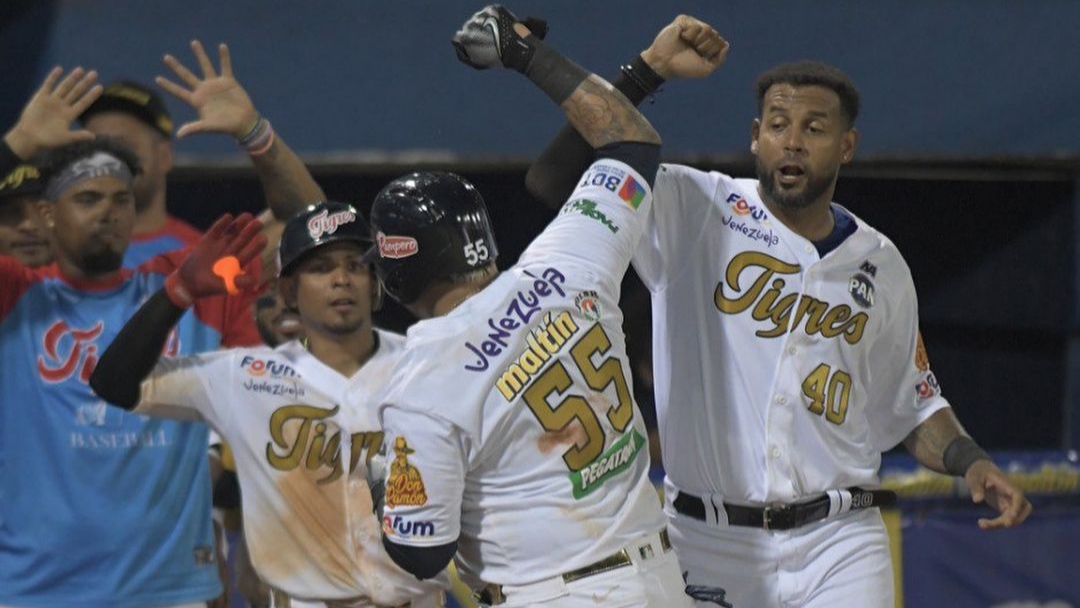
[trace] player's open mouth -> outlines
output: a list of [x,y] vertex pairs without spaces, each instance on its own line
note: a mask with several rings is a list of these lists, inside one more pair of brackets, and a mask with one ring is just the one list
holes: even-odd
[[788,185],[798,183],[805,177],[805,171],[802,166],[795,164],[782,164],[777,171],[777,182]]

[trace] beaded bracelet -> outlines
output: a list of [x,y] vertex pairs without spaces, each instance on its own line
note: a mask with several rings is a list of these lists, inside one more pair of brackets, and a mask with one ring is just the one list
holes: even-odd
[[259,156],[266,153],[272,147],[275,137],[271,122],[265,118],[260,116],[256,122],[255,126],[242,138],[237,142],[252,156]]

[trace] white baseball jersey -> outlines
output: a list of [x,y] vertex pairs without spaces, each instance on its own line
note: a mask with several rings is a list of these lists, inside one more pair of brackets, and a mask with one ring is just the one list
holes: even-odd
[[382,447],[383,437],[374,406],[403,350],[404,337],[377,330],[377,348],[368,361],[349,379],[319,361],[295,340],[274,348],[231,349],[186,357],[161,359],[150,376],[142,383],[138,413],[182,419],[203,419],[231,445],[241,486],[245,534],[253,567],[266,582],[293,597],[317,600],[356,599],[345,606],[397,605],[439,591],[437,582],[420,582],[396,566],[385,553],[368,483],[367,468]]
[[640,536],[660,530],[665,523],[655,490],[648,480],[647,433],[633,398],[618,300],[620,285],[652,201],[647,182],[626,164],[605,158],[593,164],[559,215],[529,247],[515,265],[446,316],[420,322],[409,329],[406,352],[380,415],[386,432],[388,468],[385,532],[394,543],[415,546],[436,546],[459,540],[458,569],[467,583],[529,584],[586,566],[615,553]]
[[918,335],[916,294],[909,269],[891,241],[856,217],[857,230],[822,259],[813,244],[770,216],[759,195],[756,182],[674,165],[663,165],[658,175],[647,231],[633,257],[636,270],[652,292],[655,388],[665,469],[673,486],[699,496],[718,496],[734,502],[786,502],[834,488],[877,484],[880,453],[893,447],[934,412],[948,405],[930,369]]

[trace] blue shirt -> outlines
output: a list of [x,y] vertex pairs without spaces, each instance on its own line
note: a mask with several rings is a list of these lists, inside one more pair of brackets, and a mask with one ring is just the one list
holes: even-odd
[[[94,395],[86,382],[99,355],[146,298],[161,288],[167,275],[182,258],[164,255],[134,271],[125,270],[115,280],[86,285],[63,277],[56,266],[31,270],[8,257],[0,257],[0,566],[0,605],[76,608],[127,608],[203,601],[221,593],[210,516],[211,507],[206,425],[147,418],[106,404]],[[166,346],[166,354],[189,354],[225,346],[257,344],[259,339],[250,314],[249,298],[202,299],[181,320]]]

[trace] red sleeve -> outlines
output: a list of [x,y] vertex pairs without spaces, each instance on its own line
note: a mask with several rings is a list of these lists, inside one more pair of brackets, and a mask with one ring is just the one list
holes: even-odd
[[167,275],[171,273],[179,267],[191,251],[191,247],[184,247],[186,248],[171,251],[154,256],[139,266],[138,271]]
[[15,258],[0,254],[0,320],[4,319],[14,308],[20,297],[40,278],[38,274]]
[[166,221],[166,231],[180,240],[187,246],[194,245],[203,236],[200,231],[184,221],[170,215]]

